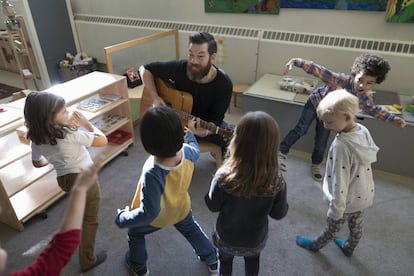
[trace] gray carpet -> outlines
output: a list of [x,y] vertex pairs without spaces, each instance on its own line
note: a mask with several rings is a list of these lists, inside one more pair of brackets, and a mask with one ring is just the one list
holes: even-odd
[[[290,208],[287,217],[280,221],[270,221],[269,239],[261,257],[260,275],[411,275],[414,268],[414,240],[413,235],[414,183],[405,184],[396,180],[390,181],[376,175],[376,195],[374,206],[365,211],[365,232],[352,258],[345,257],[333,242],[316,254],[295,246],[295,236],[299,234],[312,237],[318,234],[324,226],[327,207],[323,201],[319,184],[310,177],[309,160],[290,155],[287,162],[288,172],[284,174],[288,185],[288,197]],[[97,249],[107,249],[108,257],[106,262],[84,275],[131,275],[124,265],[123,256],[127,249],[126,230],[117,228],[114,223],[116,209],[130,204],[138,177],[146,156],[139,141],[128,150],[129,156],[118,156],[101,171],[100,178],[103,199],[100,211],[100,225],[96,245]],[[175,229],[170,227],[151,234],[147,238],[149,258],[148,267],[152,275],[168,276],[209,275],[206,266],[197,259],[191,247]],[[17,232],[0,223],[1,244],[9,253],[8,272],[21,268],[33,261],[42,247],[57,229],[67,201],[66,196],[47,210],[48,217],[45,221],[40,216],[27,221],[24,232]],[[213,228],[216,214],[209,212],[204,203],[203,197],[208,190],[211,178],[215,168],[214,159],[208,154],[202,154],[197,164],[191,188],[192,204],[194,216],[209,237]],[[77,254],[65,269],[62,275],[80,275]],[[233,275],[244,275],[242,258],[235,258]],[[346,226],[341,235],[346,235]]]

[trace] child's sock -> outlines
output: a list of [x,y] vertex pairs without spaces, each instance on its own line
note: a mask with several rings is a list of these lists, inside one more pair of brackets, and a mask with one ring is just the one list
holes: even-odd
[[340,248],[343,254],[348,257],[351,257],[353,252],[348,249],[344,248],[345,240],[344,238],[335,238],[335,240],[334,240],[336,245]]
[[319,250],[320,249],[316,247],[311,243],[314,242],[310,239],[302,236],[297,236],[296,239],[296,244],[301,247],[309,250],[313,252],[318,252]]

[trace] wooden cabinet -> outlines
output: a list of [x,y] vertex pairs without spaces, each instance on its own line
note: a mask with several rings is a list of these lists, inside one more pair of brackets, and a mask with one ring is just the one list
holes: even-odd
[[8,34],[7,32],[0,32],[0,69],[13,72],[18,73],[18,66],[16,60],[14,56],[13,50],[10,45]]
[[[0,221],[20,231],[24,229],[23,223],[35,215],[41,212],[63,195],[64,193],[57,184],[55,171],[51,165],[40,168],[33,168],[31,161],[31,150],[29,145],[20,142],[16,129],[24,125],[23,112],[25,98],[0,106],[8,111],[0,112]],[[134,135],[128,96],[128,91],[125,77],[101,72],[94,72],[50,88],[44,91],[58,94],[65,98],[69,110],[74,110],[80,107],[79,102],[88,102],[92,98],[100,101],[109,95],[112,100],[104,100],[104,105],[95,111],[80,110],[87,118],[102,129],[107,136],[112,138],[110,143],[106,147],[93,148],[89,149],[93,158],[99,153],[103,153],[105,157],[105,163],[126,150],[134,141]]]

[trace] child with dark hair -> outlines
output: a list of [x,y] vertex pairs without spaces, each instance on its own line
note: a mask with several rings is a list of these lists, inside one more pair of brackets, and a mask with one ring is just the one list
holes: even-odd
[[[79,173],[85,168],[91,165],[93,162],[87,148],[91,146],[96,147],[101,147],[107,145],[107,138],[102,132],[91,123],[87,119],[80,111],[74,111],[72,118],[69,118],[67,107],[65,101],[61,96],[46,92],[31,92],[27,97],[25,102],[24,113],[25,123],[28,130],[27,138],[31,139],[32,157],[32,162],[35,167],[40,167],[45,166],[51,163],[56,171],[58,184],[63,191],[69,192],[74,184]],[[88,191],[83,219],[81,242],[79,248],[79,262],[81,267],[81,271],[85,272],[104,262],[107,256],[105,251],[100,251],[95,256],[95,241],[98,224],[98,215],[100,200],[100,191],[98,179]]]
[[[317,110],[317,114],[326,128],[336,134],[335,138],[330,147],[326,167],[326,173],[323,183],[324,196],[329,200],[329,208],[327,214],[327,225],[324,231],[313,240],[302,236],[297,236],[296,241],[298,245],[311,251],[316,252],[334,239],[336,244],[347,257],[351,257],[362,235],[363,229],[363,210],[372,205],[374,196],[374,185],[371,164],[376,161],[378,149],[368,130],[362,125],[355,122],[354,118],[358,110],[358,98],[344,90],[338,90],[330,93],[319,103]],[[336,234],[340,231],[340,227],[347,221],[350,233],[348,239],[336,238]]]
[[286,170],[286,164],[287,154],[294,143],[306,134],[313,120],[316,120],[314,144],[312,155],[312,163],[311,170],[313,178],[318,181],[322,181],[323,176],[321,171],[320,164],[322,163],[329,136],[329,131],[324,128],[322,122],[316,118],[316,109],[320,101],[329,93],[337,89],[344,89],[358,97],[359,105],[361,110],[370,115],[386,122],[391,122],[402,129],[406,124],[402,118],[385,111],[375,104],[371,94],[376,84],[382,83],[390,69],[389,63],[379,55],[367,53],[364,53],[356,58],[351,69],[351,74],[335,73],[313,62],[299,58],[293,58],[285,65],[284,74],[286,74],[295,66],[301,68],[307,73],[312,75],[322,80],[324,85],[314,90],[309,97],[303,108],[302,114],[293,130],[290,130],[281,143],[280,148],[280,161],[282,170]]
[[245,263],[245,275],[251,276],[258,275],[260,254],[266,243],[268,232],[268,216],[278,220],[283,218],[288,212],[286,183],[279,169],[278,160],[279,136],[279,127],[275,120],[265,112],[257,111],[245,114],[237,125],[229,146],[228,152],[229,156],[225,163],[218,169],[212,181],[209,193],[205,197],[206,204],[211,211],[219,212],[213,237],[214,243],[219,250],[220,268],[220,275],[231,275],[234,256],[243,256]]
[[132,202],[131,207],[127,206],[118,212],[115,222],[119,228],[128,228],[128,239],[129,249],[126,253],[125,258],[126,263],[135,275],[149,275],[147,267],[147,253],[145,243],[145,236],[162,228],[173,225],[190,243],[201,260],[205,261],[211,273],[215,275],[218,271],[218,261],[216,249],[193,218],[188,190],[191,183],[194,165],[199,156],[199,147],[194,135],[190,130],[194,128],[195,120],[189,122],[189,130],[184,134],[179,117],[171,108],[163,106],[155,106],[145,112],[142,118],[140,128],[141,141],[145,150],[151,155],[144,164]]

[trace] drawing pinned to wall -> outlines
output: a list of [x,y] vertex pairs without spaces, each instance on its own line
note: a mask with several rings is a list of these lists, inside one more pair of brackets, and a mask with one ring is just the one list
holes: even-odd
[[328,9],[351,10],[377,11],[385,11],[387,6],[387,0],[281,0],[280,7],[283,8],[290,8],[313,9]]
[[239,13],[262,14],[279,14],[280,7],[279,6],[279,0],[205,0],[205,12],[214,13]]
[[390,0],[387,8],[386,17],[386,21],[389,22],[410,23],[414,23],[414,0]]
[[217,46],[217,51],[216,58],[215,62],[216,66],[221,67],[224,65],[224,58],[225,54],[224,53],[224,38],[220,36],[216,36]]

